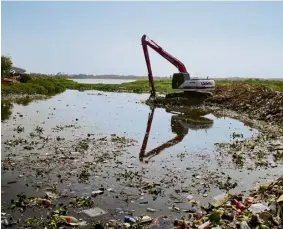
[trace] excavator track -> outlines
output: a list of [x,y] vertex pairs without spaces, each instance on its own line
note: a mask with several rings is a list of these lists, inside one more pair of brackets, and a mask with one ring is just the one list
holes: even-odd
[[172,98],[179,98],[196,99],[201,99],[199,100],[203,99],[204,100],[208,98],[213,96],[213,94],[212,92],[204,91],[184,91],[186,92],[176,93],[171,93],[166,95],[166,97],[167,99]]

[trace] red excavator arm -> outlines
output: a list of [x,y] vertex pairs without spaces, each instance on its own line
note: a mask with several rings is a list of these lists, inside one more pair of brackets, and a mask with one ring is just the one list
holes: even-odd
[[149,55],[147,46],[151,47],[151,48],[167,60],[177,68],[178,68],[179,72],[186,73],[187,73],[186,67],[185,66],[181,61],[174,57],[164,50],[157,44],[152,40],[149,39],[148,40],[146,35],[143,35],[141,40],[143,48],[145,58],[148,71],[148,75],[151,88],[152,88],[151,95],[154,96],[155,96],[155,90],[152,72]]

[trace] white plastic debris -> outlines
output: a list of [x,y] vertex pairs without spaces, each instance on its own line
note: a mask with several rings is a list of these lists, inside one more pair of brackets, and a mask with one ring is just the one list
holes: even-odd
[[143,216],[141,219],[141,223],[147,223],[152,221],[152,218],[148,216]]
[[156,210],[152,208],[147,208],[147,211],[150,212],[156,212]]
[[221,194],[216,196],[212,198],[211,202],[209,203],[214,207],[218,207],[225,203],[226,201],[227,203],[228,197],[229,199],[228,194],[224,193]]
[[241,221],[240,228],[241,229],[251,229],[247,223],[248,222],[244,221],[242,223]]
[[252,204],[249,208],[248,210],[254,214],[256,214],[266,211],[270,210],[269,207],[260,203],[256,203],[258,204]]
[[99,190],[95,191],[92,191],[91,194],[92,196],[96,196],[104,193],[103,191]]
[[210,225],[210,221],[208,221],[204,223],[197,228],[199,229],[204,229],[208,226]]
[[81,211],[91,217],[94,217],[106,214],[107,212],[100,208],[97,207],[93,208]]
[[124,225],[127,229],[128,228],[131,226],[129,223],[124,223]]
[[193,195],[189,195],[186,197],[188,200],[191,200],[195,197]]

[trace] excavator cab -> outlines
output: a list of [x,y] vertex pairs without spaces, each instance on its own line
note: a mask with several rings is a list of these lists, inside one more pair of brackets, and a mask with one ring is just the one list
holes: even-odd
[[174,73],[172,79],[173,77],[172,82],[172,89],[178,89],[185,81],[190,80],[190,74],[188,73],[183,73],[179,72],[181,73]]

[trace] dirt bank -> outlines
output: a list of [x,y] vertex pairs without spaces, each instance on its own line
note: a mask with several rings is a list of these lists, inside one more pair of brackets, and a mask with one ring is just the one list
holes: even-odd
[[207,104],[211,103],[240,112],[246,113],[252,118],[269,122],[276,124],[283,123],[283,93],[281,92],[273,91],[264,87],[247,85],[248,84],[238,84],[233,86],[225,85],[217,88],[214,96],[206,101]]
[[199,105],[214,106],[216,105],[222,108],[225,108],[245,114],[249,116],[249,118],[263,121],[274,124],[279,124],[283,123],[283,92],[273,91],[265,87],[245,84],[233,84],[231,85],[221,85],[217,87],[213,96],[207,99],[203,100],[199,100],[183,98],[166,98],[160,96],[154,99],[150,99],[145,102],[149,105],[154,105],[159,107],[168,108],[172,107],[176,108],[179,107],[179,108],[191,105]]

